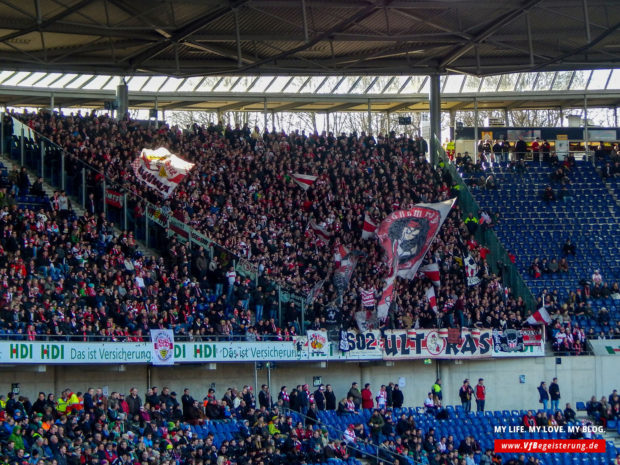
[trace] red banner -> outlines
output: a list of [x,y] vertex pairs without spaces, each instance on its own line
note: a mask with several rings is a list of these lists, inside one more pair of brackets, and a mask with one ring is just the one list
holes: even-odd
[[106,204],[116,208],[122,208],[123,204],[123,195],[120,193],[111,189],[106,189],[105,196],[105,200]]

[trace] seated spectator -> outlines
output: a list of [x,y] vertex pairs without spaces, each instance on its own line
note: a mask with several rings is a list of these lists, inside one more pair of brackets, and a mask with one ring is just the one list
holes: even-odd
[[564,257],[563,257],[559,260],[558,265],[558,271],[561,273],[568,273],[569,269],[569,265],[567,259]]
[[566,256],[570,255],[575,256],[576,254],[576,246],[571,242],[570,238],[568,238],[563,245],[562,250],[562,251],[565,257]]
[[596,269],[592,275],[591,280],[592,284],[596,285],[597,284],[602,284],[603,282],[603,278],[601,274],[599,269]]
[[566,403],[565,409],[563,413],[564,417],[565,418],[567,422],[574,422],[576,418],[576,413],[572,408],[570,404],[571,403]]
[[39,177],[33,184],[31,189],[30,190],[30,194],[34,196],[44,196],[45,192],[43,188],[43,181],[41,177]]
[[600,402],[596,398],[596,396],[592,396],[590,401],[586,402],[586,407],[587,415],[597,421],[599,420],[601,413],[602,406]]
[[499,188],[499,186],[494,176],[493,175],[489,175],[486,179],[485,184],[486,189],[491,190],[495,190]]
[[530,274],[533,278],[537,279],[541,277],[542,275],[541,264],[540,266],[539,258],[535,258],[531,265],[530,266]]
[[536,418],[531,410],[529,410],[523,417],[522,422],[523,426],[525,426],[526,430],[531,426],[537,426],[536,419]]
[[437,407],[435,403],[435,401],[433,397],[432,392],[429,392],[427,398],[425,398],[424,403],[425,411],[430,414],[435,415],[437,411]]
[[559,270],[560,269],[559,264],[556,258],[552,258],[548,265],[548,267],[549,273],[554,274],[556,274]]
[[547,186],[543,192],[542,197],[543,200],[547,202],[555,201],[556,200],[556,196],[551,186]]

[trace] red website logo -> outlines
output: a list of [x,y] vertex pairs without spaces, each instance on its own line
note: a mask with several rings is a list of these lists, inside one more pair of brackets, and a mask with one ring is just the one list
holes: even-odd
[[606,452],[606,444],[605,440],[563,440],[555,439],[551,440],[531,439],[526,439],[522,440],[494,440],[494,452],[497,453],[602,453]]

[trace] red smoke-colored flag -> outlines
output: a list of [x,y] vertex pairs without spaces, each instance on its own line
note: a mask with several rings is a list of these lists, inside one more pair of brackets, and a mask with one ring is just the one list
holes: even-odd
[[318,177],[319,176],[306,175],[297,173],[293,173],[292,178],[302,189],[306,190],[315,182]]
[[396,275],[409,280],[413,279],[427,251],[440,229],[456,199],[451,199],[446,201],[432,204],[419,204],[408,210],[403,210],[394,212],[384,219],[377,230],[377,235],[386,254],[385,261],[389,264],[396,263]]
[[314,233],[316,235],[322,239],[328,242],[331,237],[332,237],[332,233],[325,228],[315,223],[312,219],[309,224],[310,228]]
[[394,284],[397,274],[397,257],[394,255],[392,265],[384,287],[381,296],[377,305],[377,317],[381,322],[387,318],[389,309],[393,300]]
[[426,297],[429,303],[431,308],[437,315],[438,311],[438,310],[436,298],[434,287],[430,286],[426,291]]
[[377,224],[373,222],[368,214],[365,214],[364,222],[363,226],[362,235],[362,239],[368,239],[372,238],[376,236]]
[[341,244],[340,244],[336,247],[334,255],[335,267],[338,268],[340,267],[342,262],[346,259],[350,252],[348,248]]
[[545,307],[543,306],[530,316],[525,322],[531,325],[546,325],[551,323],[551,319]]
[[437,263],[431,263],[420,268],[420,271],[425,274],[425,275],[435,286],[440,287],[440,276],[439,267]]

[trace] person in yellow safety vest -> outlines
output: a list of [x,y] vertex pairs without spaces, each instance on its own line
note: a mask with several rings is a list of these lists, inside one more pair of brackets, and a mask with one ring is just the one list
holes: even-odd
[[78,413],[84,409],[84,404],[83,395],[81,392],[77,392],[77,394],[72,393],[72,394],[69,400],[69,405],[67,409],[67,413]]
[[65,389],[62,394],[58,401],[57,410],[59,414],[71,414],[75,410],[79,410],[80,400],[78,396],[69,389]]
[[447,142],[446,147],[446,153],[448,157],[451,162],[454,161],[455,149],[455,142],[451,140]]
[[436,403],[437,403],[437,401],[441,402],[442,400],[442,392],[441,379],[437,379],[435,383],[433,384],[432,389],[433,396]]

